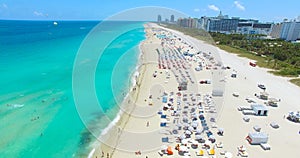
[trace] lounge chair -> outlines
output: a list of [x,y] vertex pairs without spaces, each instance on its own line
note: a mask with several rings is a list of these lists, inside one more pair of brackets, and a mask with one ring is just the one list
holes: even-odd
[[239,152],[239,155],[242,157],[248,157],[248,153],[245,151],[243,152]]
[[203,156],[204,154],[204,150],[200,150],[199,152],[196,152],[196,155],[199,156]]
[[209,150],[208,154],[211,155],[215,155],[215,150],[213,148]]

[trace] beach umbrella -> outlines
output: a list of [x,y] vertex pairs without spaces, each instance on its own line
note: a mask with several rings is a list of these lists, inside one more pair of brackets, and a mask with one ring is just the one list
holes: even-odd
[[202,140],[203,138],[203,136],[201,135],[196,135],[195,138],[197,140]]
[[191,108],[191,113],[195,112],[196,111],[195,108]]
[[197,129],[196,132],[196,134],[201,134],[202,132],[202,130],[201,129]]
[[182,127],[182,124],[176,124],[177,127]]
[[184,152],[188,151],[188,148],[185,146],[181,146],[180,145],[179,150]]
[[191,131],[187,130],[186,129],[185,134],[190,135],[192,134]]
[[198,123],[196,122],[192,122],[191,126],[194,128],[196,128],[198,125]]
[[191,125],[188,129],[188,130],[192,132],[194,129]]
[[186,139],[184,139],[182,140],[181,141],[182,144],[187,144],[188,142],[188,140]]
[[224,129],[222,128],[218,128],[218,131],[222,133],[224,132]]
[[183,126],[185,127],[189,127],[189,124],[188,123],[184,123]]
[[198,116],[195,112],[194,114],[192,114],[193,119],[194,118],[198,118]]
[[175,129],[171,132],[174,134],[178,134],[178,130]]
[[188,117],[186,116],[184,116],[183,119],[184,122],[187,122],[188,121]]
[[183,135],[180,136],[180,139],[183,140],[187,137],[183,134]]

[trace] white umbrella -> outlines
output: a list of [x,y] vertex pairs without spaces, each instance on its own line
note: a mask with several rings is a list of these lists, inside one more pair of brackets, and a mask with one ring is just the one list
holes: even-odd
[[218,128],[219,133],[220,132],[224,132],[224,129],[222,128]]
[[182,140],[181,141],[182,144],[187,144],[188,142],[188,140],[186,139],[184,139]]
[[188,151],[188,148],[185,146],[180,146],[179,149],[181,151]]
[[188,121],[188,117],[186,116],[184,116],[183,119],[183,121]]
[[198,126],[198,123],[196,122],[194,122],[190,125],[195,128]]
[[184,134],[180,136],[181,141],[182,140],[186,138],[186,136]]
[[195,136],[196,140],[200,140],[203,139],[203,136],[199,135],[197,135]]
[[202,132],[202,130],[201,129],[197,129],[196,132],[196,134],[201,134]]
[[192,134],[191,131],[187,130],[186,129],[185,134],[190,135]]
[[194,129],[191,125],[188,129],[188,130],[192,132]]
[[210,135],[209,138],[211,139],[215,139],[213,135]]
[[183,127],[184,126],[185,127],[189,127],[189,124],[188,123],[184,123]]

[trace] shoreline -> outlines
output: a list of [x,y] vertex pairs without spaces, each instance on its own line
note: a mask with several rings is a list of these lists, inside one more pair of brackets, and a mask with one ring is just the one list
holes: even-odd
[[[141,74],[143,74],[141,68],[142,70],[143,62],[143,53],[142,46],[147,39],[146,35],[146,31],[145,33],[145,39],[140,42],[138,46],[137,61],[136,65],[131,74],[131,78],[128,80],[130,83],[130,85],[128,87],[126,95],[125,95],[121,104],[123,105],[129,98],[131,93],[132,94],[133,93],[133,89],[136,88],[138,89],[138,83],[141,77],[142,77]],[[96,148],[107,148],[107,146],[101,142],[99,142],[99,139],[105,135],[110,131],[114,129],[112,128],[115,126],[120,126],[120,122],[121,118],[126,118],[127,112],[124,112],[122,108],[121,110],[119,107],[119,110],[115,118],[110,122],[106,128],[104,128],[100,135],[98,137],[92,145],[92,149],[89,154],[88,158],[91,158],[98,154],[103,154]],[[145,31],[145,27],[144,25],[144,29]],[[112,154],[111,155],[110,157],[112,157]],[[115,151],[111,152],[113,153]],[[128,117],[127,120],[129,119]],[[126,125],[125,123],[124,126]],[[122,129],[125,127],[121,128]]]

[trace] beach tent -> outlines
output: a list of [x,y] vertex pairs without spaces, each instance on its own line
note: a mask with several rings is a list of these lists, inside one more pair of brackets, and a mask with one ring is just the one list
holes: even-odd
[[268,141],[268,135],[266,133],[258,132],[250,132],[246,138],[249,143],[253,145],[258,145],[262,143],[267,143]]
[[213,89],[212,92],[212,96],[217,97],[222,97],[224,92],[224,90],[220,89]]
[[259,104],[252,104],[251,107],[255,113],[255,115],[260,116],[267,116],[268,112],[268,110],[266,106]]
[[163,137],[162,140],[162,142],[169,142],[169,138],[167,137]]

